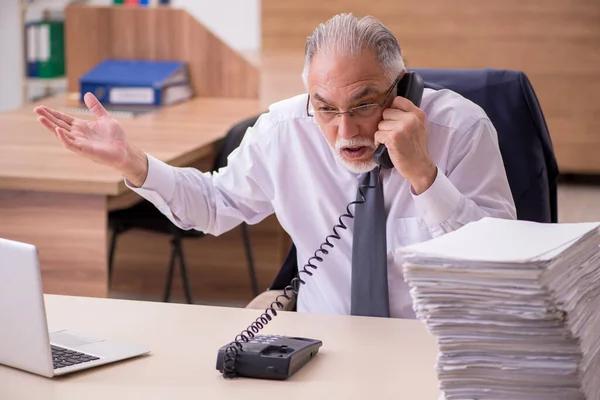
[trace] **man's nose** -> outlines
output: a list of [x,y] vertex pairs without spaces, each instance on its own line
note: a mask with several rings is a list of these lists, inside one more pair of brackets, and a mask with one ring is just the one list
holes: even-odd
[[339,120],[338,127],[338,136],[344,139],[349,139],[359,134],[358,124],[356,122],[354,117],[348,114],[343,114],[338,116]]

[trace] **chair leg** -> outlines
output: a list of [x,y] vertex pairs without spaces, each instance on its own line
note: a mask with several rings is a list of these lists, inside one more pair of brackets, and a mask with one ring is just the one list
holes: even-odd
[[254,262],[248,229],[248,226],[245,222],[241,224],[242,236],[243,240],[248,264],[252,290],[255,298],[259,293],[258,284]]
[[113,226],[111,230],[112,230],[111,235],[109,246],[108,263],[108,280],[109,288],[111,281],[115,254],[117,237],[120,233],[120,229],[116,226]]
[[179,257],[180,267],[180,272],[184,289],[186,300],[188,304],[192,304],[192,299],[190,286],[184,257],[181,239],[177,239],[174,244]]
[[172,284],[176,258],[177,254],[175,246],[175,238],[172,243],[172,247],[169,267],[166,278],[164,286],[163,298],[163,302],[168,302],[170,295],[171,288]]

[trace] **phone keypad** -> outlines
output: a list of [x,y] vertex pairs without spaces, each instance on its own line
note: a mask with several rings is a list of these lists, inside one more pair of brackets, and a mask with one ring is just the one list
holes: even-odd
[[267,344],[271,344],[275,342],[279,339],[281,338],[281,336],[275,335],[256,335],[255,337],[250,339],[248,343]]

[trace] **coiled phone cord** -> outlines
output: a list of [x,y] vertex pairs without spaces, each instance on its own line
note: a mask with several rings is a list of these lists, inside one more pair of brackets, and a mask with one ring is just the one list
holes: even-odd
[[381,184],[380,176],[381,166],[377,166],[377,181],[374,186],[366,185],[359,185],[358,190],[361,198],[351,202],[346,206],[346,213],[341,215],[338,220],[338,224],[334,225],[333,229],[333,234],[328,235],[326,239],[314,253],[298,274],[283,291],[283,294],[278,295],[268,308],[250,325],[246,329],[236,336],[235,340],[228,344],[224,354],[223,365],[223,377],[230,379],[236,377],[235,363],[237,355],[242,351],[243,347],[241,342],[247,342],[252,338],[277,315],[276,306],[279,310],[284,309],[283,298],[291,302],[290,290],[297,295],[301,284],[307,283],[299,277],[301,273],[311,276],[314,274],[307,268],[317,269],[317,266],[312,263],[314,261],[323,262],[323,257],[318,254],[326,255],[330,252],[326,247],[333,248],[334,244],[329,240],[336,239],[341,239],[337,229],[348,229],[342,219],[347,218],[354,219],[354,214],[350,211],[350,206],[365,203],[366,198],[362,189],[369,188],[375,188]]

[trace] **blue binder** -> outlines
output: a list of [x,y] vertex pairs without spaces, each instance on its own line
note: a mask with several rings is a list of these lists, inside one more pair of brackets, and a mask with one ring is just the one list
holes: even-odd
[[101,103],[109,105],[130,105],[163,106],[186,100],[193,96],[186,63],[178,61],[122,60],[118,59],[108,59],[98,64],[79,79],[81,101],[86,92],[92,92]]

